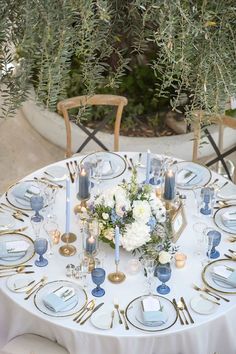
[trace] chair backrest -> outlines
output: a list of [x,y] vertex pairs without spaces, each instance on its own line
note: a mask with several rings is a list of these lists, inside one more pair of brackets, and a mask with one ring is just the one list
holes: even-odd
[[71,128],[68,110],[79,107],[84,106],[99,105],[116,106],[117,108],[115,123],[114,128],[114,151],[119,151],[119,139],[120,125],[122,116],[123,108],[127,105],[128,101],[125,97],[121,96],[112,95],[98,94],[99,95],[87,96],[80,96],[74,97],[58,102],[57,107],[59,115],[60,113],[64,117],[66,129],[67,139],[66,157],[72,157],[71,140]]
[[[218,147],[221,153],[223,150],[223,140],[224,128],[227,127],[234,129],[236,129],[236,118],[235,118],[228,116],[223,115],[221,116],[214,116],[209,118],[208,121],[210,123],[218,124],[219,128],[218,143]],[[196,162],[199,158],[198,154],[201,138],[201,133],[202,129],[206,128],[203,123],[204,113],[202,112],[197,112],[195,116],[196,118],[193,122],[193,129],[194,133],[193,148],[192,160]]]

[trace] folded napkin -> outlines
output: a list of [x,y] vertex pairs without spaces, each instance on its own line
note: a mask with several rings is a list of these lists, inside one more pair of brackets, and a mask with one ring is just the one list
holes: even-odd
[[105,176],[111,175],[113,173],[113,169],[112,164],[110,160],[104,160],[102,164],[102,175]]
[[18,257],[20,258],[24,256],[26,252],[29,247],[29,245],[26,241],[22,241],[20,240],[18,241],[11,241],[3,242],[5,241],[0,242],[0,258],[13,258]]
[[77,296],[74,288],[64,286],[58,289],[58,290],[48,294],[43,298],[43,302],[45,306],[49,309],[54,312],[58,312],[65,311],[68,309],[70,309],[73,305],[77,303]]
[[213,280],[215,280],[230,286],[235,287],[236,287],[236,269],[230,268],[232,267],[222,266],[215,266],[213,269],[212,276]]
[[142,323],[147,326],[159,326],[167,322],[167,318],[168,320],[166,312],[161,309],[160,303],[158,299],[158,298],[150,296],[142,300],[141,305],[141,307]]
[[13,189],[13,194],[15,198],[29,202],[31,197],[34,195],[38,195],[40,193],[39,188],[33,185],[29,185],[29,183],[25,183],[23,182],[16,186],[14,190]]
[[198,177],[197,172],[190,170],[186,169],[182,169],[177,175],[177,183],[182,184],[188,184],[190,185],[196,183],[197,177]]
[[221,215],[221,218],[224,225],[228,227],[236,227],[236,210],[235,212],[231,211],[233,212],[228,211],[230,212],[225,212],[225,213]]

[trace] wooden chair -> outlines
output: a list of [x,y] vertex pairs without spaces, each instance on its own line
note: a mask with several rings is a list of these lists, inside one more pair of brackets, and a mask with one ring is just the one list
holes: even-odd
[[209,167],[216,163],[220,161],[225,170],[227,174],[229,179],[232,180],[231,176],[225,161],[224,158],[236,151],[236,144],[227,150],[223,149],[224,142],[223,138],[224,134],[224,128],[227,127],[234,129],[236,129],[236,118],[224,115],[220,116],[215,116],[208,119],[209,123],[213,123],[219,125],[218,143],[216,143],[209,131],[208,126],[204,125],[203,121],[204,113],[202,112],[197,112],[195,121],[193,123],[194,138],[193,145],[193,149],[192,160],[195,162],[199,161],[199,149],[201,138],[202,132],[206,136],[215,152],[216,156],[208,162],[204,161],[205,165]]
[[64,348],[57,343],[44,337],[38,335],[32,334],[22,334],[12,339],[0,350],[0,354],[69,354],[69,352]]
[[[114,151],[119,151],[119,139],[120,125],[122,116],[123,108],[127,105],[128,101],[125,97],[113,95],[98,94],[100,95],[88,96],[79,96],[71,98],[58,102],[57,107],[58,113],[64,117],[66,129],[67,138],[66,157],[72,157],[71,138],[71,127],[69,115],[68,110],[84,106],[84,107],[93,105],[96,106],[100,105],[115,106],[117,107],[116,117],[115,121],[114,130]],[[103,120],[92,133],[85,127],[79,122],[78,125],[88,136],[85,140],[80,147],[77,152],[80,152],[91,139],[92,139],[105,150],[109,150],[105,146],[95,135],[101,128],[103,126],[106,124],[107,120]]]

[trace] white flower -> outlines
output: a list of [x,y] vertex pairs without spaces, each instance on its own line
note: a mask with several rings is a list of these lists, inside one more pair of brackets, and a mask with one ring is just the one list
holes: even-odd
[[171,256],[168,252],[164,251],[161,251],[159,254],[159,261],[161,264],[165,264],[170,262],[171,258]]
[[109,240],[113,240],[114,238],[114,230],[110,228],[111,229],[108,229],[103,232],[103,236]]
[[165,222],[166,218],[166,211],[165,207],[160,199],[153,193],[152,193],[150,197],[150,204],[153,214],[158,222],[161,223]]
[[106,207],[108,207],[113,208],[115,203],[114,198],[114,194],[112,190],[107,190],[102,194],[100,195],[95,199],[94,204],[95,206],[102,205]]
[[131,224],[127,225],[126,230],[126,231],[121,239],[121,243],[124,248],[128,251],[131,251],[139,247],[140,247],[150,240],[150,230],[148,226],[144,223],[140,222],[134,222]]
[[145,200],[141,201],[142,200],[135,200],[133,203],[133,215],[134,219],[141,222],[146,223],[148,222],[151,216],[151,208],[149,202]]
[[109,214],[107,213],[102,213],[102,217],[104,220],[108,220],[109,218]]

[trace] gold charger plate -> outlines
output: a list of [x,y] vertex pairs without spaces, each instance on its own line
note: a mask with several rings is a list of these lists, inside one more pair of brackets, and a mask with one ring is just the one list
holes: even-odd
[[26,252],[24,256],[20,258],[16,257],[15,259],[13,258],[9,260],[5,260],[0,258],[0,266],[9,266],[9,267],[22,265],[28,261],[33,257],[35,253],[34,248],[34,242],[30,237],[26,235],[21,233],[13,232],[11,233],[6,231],[6,233],[1,233],[0,236],[0,242],[15,241],[21,241],[23,240],[29,243],[29,247]]
[[39,181],[33,180],[23,180],[25,181],[20,181],[14,184],[9,187],[5,194],[6,199],[10,205],[18,209],[29,211],[33,211],[32,210],[30,206],[30,201],[29,204],[28,202],[29,206],[25,205],[22,204],[16,201],[18,200],[15,198],[13,193],[14,189],[22,183],[28,183],[31,185],[37,186],[41,184],[43,188],[45,185]]
[[[73,315],[79,311],[83,308],[87,301],[87,294],[85,290],[79,285],[77,283],[66,280],[58,280],[50,282],[47,283],[37,291],[34,297],[34,304],[38,310],[44,314],[45,314],[52,317],[67,317]],[[43,298],[50,293],[51,293],[57,289],[62,286],[71,287],[73,287],[75,291],[77,296],[77,300],[74,305],[72,304],[67,310],[56,312],[54,312],[44,305]]]
[[228,259],[219,259],[213,261],[205,266],[202,272],[202,279],[204,284],[209,288],[218,292],[226,294],[236,294],[236,287],[227,287],[219,285],[213,280],[210,273],[214,266],[224,264],[235,269],[236,271],[236,262],[232,260]]
[[151,295],[143,295],[138,297],[137,297],[130,302],[127,306],[125,311],[126,317],[129,323],[136,328],[147,332],[156,332],[165,330],[171,327],[176,323],[178,316],[176,309],[173,303],[168,299],[162,296],[156,295],[152,295],[153,297],[157,297],[159,300],[161,305],[167,314],[168,316],[166,323],[156,326],[148,326],[141,323],[137,315],[137,313],[141,311],[141,302],[145,297],[149,297]]
[[225,212],[229,212],[231,211],[236,214],[236,205],[234,204],[230,205],[228,205],[220,208],[216,211],[213,218],[215,225],[223,231],[234,235],[236,234],[236,226],[235,228],[231,228],[225,225],[222,220],[222,216]]

